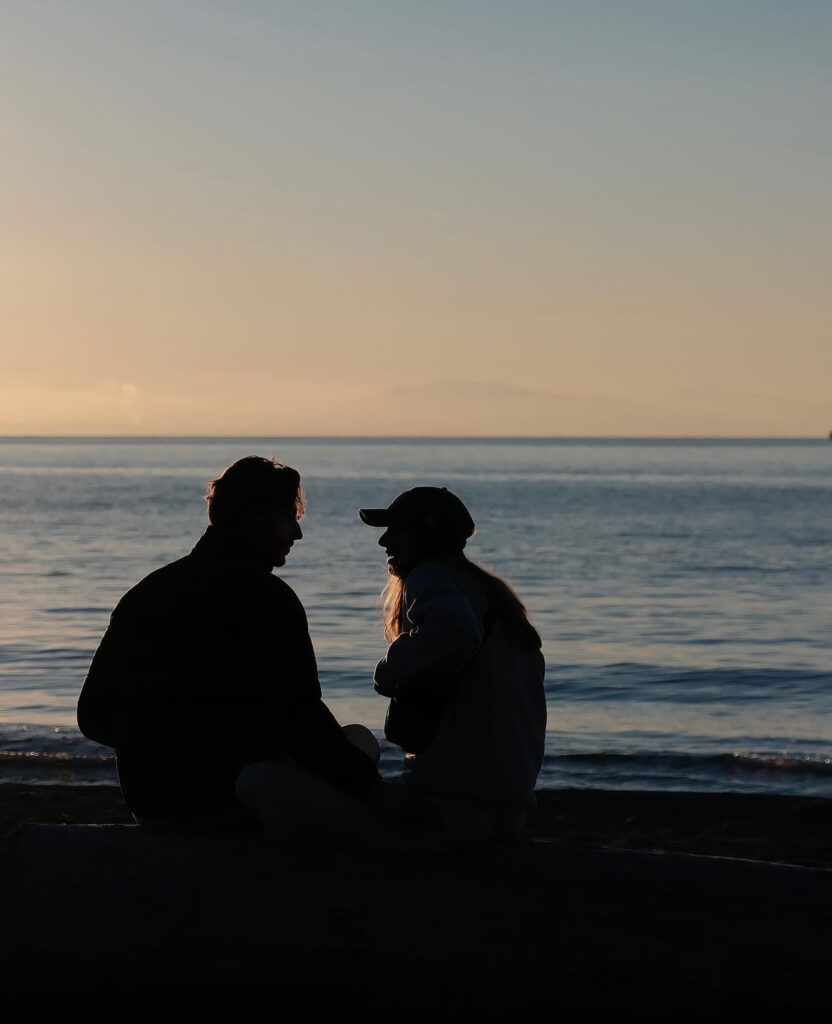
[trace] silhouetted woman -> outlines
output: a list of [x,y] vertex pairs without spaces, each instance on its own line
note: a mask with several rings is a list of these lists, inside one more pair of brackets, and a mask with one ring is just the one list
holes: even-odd
[[384,735],[406,752],[403,784],[438,812],[442,828],[462,840],[517,834],[535,803],[534,790],[544,754],[546,711],[542,643],[517,595],[504,581],[469,560],[462,550],[476,527],[464,503],[444,487],[415,487],[399,495],[387,508],[358,510],[363,523],[385,529],[378,542],[387,553],[390,579],[383,591],[385,634],[390,646],[374,672],[374,689],[389,699]]

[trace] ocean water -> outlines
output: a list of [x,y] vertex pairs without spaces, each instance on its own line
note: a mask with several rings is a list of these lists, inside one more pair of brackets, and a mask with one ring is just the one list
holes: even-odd
[[[544,639],[549,717],[546,758],[539,786],[759,792],[832,796],[832,444],[824,440],[672,440],[154,439],[0,439],[0,781],[89,783],[116,780],[111,753],[79,736],[74,707],[90,660],[117,599],[140,577],[189,550],[206,526],[205,483],[246,453],[273,456],[300,469],[308,505],[300,541],[281,573],[306,606],[326,701],[341,722],[362,721],[382,737],[385,701],[371,690],[372,667],[384,651],[378,596],[387,574],[378,534],[358,521],[359,506],[385,504],[414,483],[446,484],[466,501],[479,527],[467,553],[514,585]],[[383,743],[382,773],[398,772],[401,752]]]

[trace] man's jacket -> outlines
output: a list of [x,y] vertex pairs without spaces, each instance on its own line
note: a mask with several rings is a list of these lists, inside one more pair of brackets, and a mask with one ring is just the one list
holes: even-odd
[[119,780],[127,807],[138,814],[163,817],[226,809],[235,806],[234,786],[238,772],[247,764],[287,756],[337,787],[358,794],[370,788],[379,776],[369,758],[347,741],[336,719],[324,704],[305,612],[293,589],[271,572],[271,566],[248,556],[235,538],[210,525],[190,554],[151,573],[127,592],[117,605],[93,659],[78,701],[77,720],[83,735],[115,749]]

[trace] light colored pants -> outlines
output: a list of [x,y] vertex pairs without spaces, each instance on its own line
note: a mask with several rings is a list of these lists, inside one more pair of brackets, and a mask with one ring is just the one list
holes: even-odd
[[[262,822],[269,838],[278,844],[315,850],[337,848],[403,856],[428,856],[476,844],[498,833],[498,821],[494,811],[462,802],[415,794],[409,785],[380,781],[375,792],[362,799],[341,791],[288,759],[279,761],[265,761],[246,766],[237,777],[236,794],[241,804],[254,811]],[[343,726],[350,741],[378,763],[381,749],[371,731],[360,725]]]
[[[236,796],[242,806],[198,815],[185,815],[174,818],[157,818],[133,813],[134,820],[149,831],[165,834],[235,832],[259,827],[261,821],[267,823],[281,813],[281,805],[289,816],[299,802],[308,801],[311,815],[316,803],[320,804],[326,793],[330,798],[323,803],[331,805],[333,812],[339,804],[337,791],[296,766],[288,758],[280,762],[262,762],[248,766],[241,771],[236,783]],[[380,758],[380,747],[372,731],[359,723],[342,727],[348,739],[377,764]],[[354,814],[356,801],[352,800],[350,806]]]
[[[238,801],[255,812],[261,821],[270,839],[284,845],[322,847],[371,848],[377,837],[378,823],[364,801],[341,790],[296,764],[290,757],[276,761],[263,761],[248,765],[238,774],[235,791]],[[373,733],[363,725],[351,724],[342,727],[348,739],[378,764],[380,757],[380,747]]]

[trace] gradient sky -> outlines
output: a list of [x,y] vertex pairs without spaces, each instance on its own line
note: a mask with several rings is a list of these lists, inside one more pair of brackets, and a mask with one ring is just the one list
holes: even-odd
[[[671,434],[676,396],[709,404],[764,433],[822,436],[832,427],[832,259],[832,4],[825,0],[331,0],[99,0],[0,0],[2,187],[0,194],[0,433],[293,433],[293,424],[339,434],[339,406],[391,388],[452,378],[663,406]],[[472,416],[469,433],[491,433],[487,410]]]

